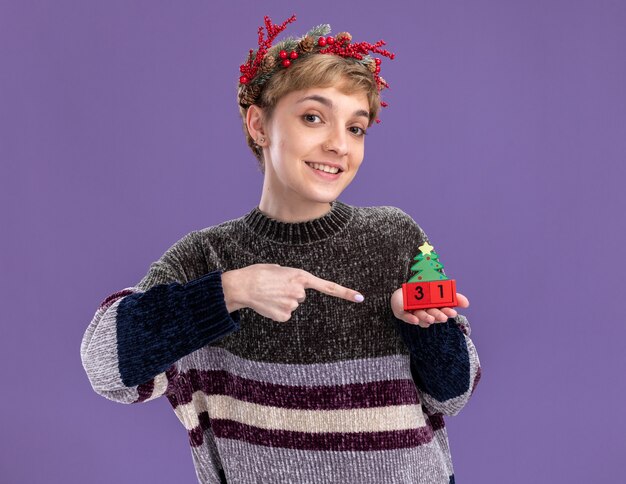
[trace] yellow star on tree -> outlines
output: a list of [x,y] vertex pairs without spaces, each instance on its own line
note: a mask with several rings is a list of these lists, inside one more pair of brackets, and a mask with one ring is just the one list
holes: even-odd
[[420,246],[419,247],[420,252],[421,251],[423,255],[429,255],[434,248],[434,247],[427,242],[423,242],[425,243]]

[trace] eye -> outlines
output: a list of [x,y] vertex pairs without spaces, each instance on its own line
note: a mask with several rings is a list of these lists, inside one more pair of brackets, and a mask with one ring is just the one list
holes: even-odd
[[305,114],[301,117],[306,121],[308,121],[310,120],[306,118],[317,118],[321,120],[321,119],[318,115],[309,113]]
[[[310,113],[305,114],[300,117],[306,121],[312,124],[318,124],[309,120],[312,118],[318,118],[321,122],[321,117],[318,115]],[[366,130],[362,128],[357,126],[352,127],[348,129],[355,129],[358,131],[352,131],[357,137],[361,137],[368,134]]]
[[352,127],[349,129],[357,128],[355,129],[360,130],[360,135],[359,132],[355,133],[356,134],[360,137],[363,136],[367,135],[367,131],[360,127],[356,126]]

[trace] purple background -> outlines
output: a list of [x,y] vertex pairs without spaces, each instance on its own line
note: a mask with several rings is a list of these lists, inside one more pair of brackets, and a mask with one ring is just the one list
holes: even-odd
[[476,393],[459,416],[447,419],[457,483],[560,483],[617,482],[622,469],[626,430],[623,407],[625,358],[623,302],[626,123],[626,3],[618,1],[501,1],[312,2],[34,1],[0,2],[0,162],[2,357],[0,483],[196,483],[186,433],[165,398],[134,406],[112,403],[92,391],[79,357],[80,340],[99,303],[110,293],[138,282],[152,262],[185,233],[243,215],[259,202],[262,177],[244,140],[234,98],[239,66],[257,40],[256,32],[266,14],[278,24],[296,12],[297,20],[281,35],[301,35],[314,25],[329,23],[333,32],[350,31],[356,41],[385,39],[396,60],[383,59],[381,75],[392,85],[382,96],[389,104],[368,136],[364,163],[356,179],[339,199],[355,205],[394,205],[406,210],[424,228],[471,306],[462,312],[470,319],[484,374]]

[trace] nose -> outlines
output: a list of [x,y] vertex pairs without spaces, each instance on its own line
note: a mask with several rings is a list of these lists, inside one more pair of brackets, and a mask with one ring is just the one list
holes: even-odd
[[346,130],[341,127],[337,127],[331,129],[325,142],[323,146],[325,150],[329,151],[333,151],[338,154],[336,155],[343,156],[348,153],[348,144]]

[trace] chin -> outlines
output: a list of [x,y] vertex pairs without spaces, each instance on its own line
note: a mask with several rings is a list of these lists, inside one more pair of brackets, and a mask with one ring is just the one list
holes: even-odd
[[337,199],[340,193],[329,193],[321,194],[317,193],[319,194],[311,194],[311,195],[307,197],[310,201],[317,203],[329,203]]

